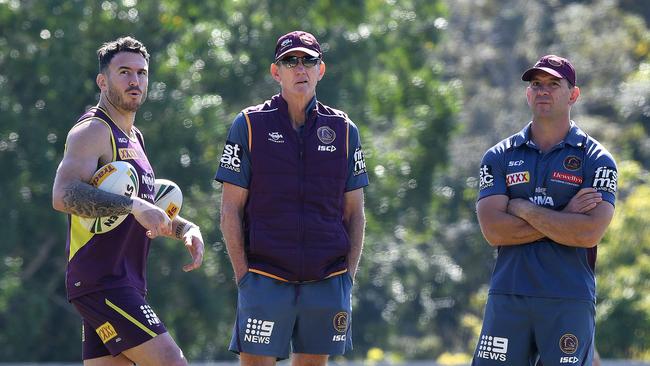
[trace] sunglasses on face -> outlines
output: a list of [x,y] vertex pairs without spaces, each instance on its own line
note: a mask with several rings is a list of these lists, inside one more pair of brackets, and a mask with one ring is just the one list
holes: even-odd
[[304,67],[309,68],[316,66],[321,60],[319,57],[307,56],[302,57],[294,56],[287,56],[277,61],[277,63],[282,65],[288,68],[293,68],[297,66],[300,61]]

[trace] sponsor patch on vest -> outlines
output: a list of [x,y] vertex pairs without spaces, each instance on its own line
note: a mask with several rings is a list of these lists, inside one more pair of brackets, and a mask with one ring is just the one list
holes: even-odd
[[491,165],[481,165],[479,172],[479,189],[481,190],[494,186],[494,177],[492,173],[492,169]]
[[583,177],[572,174],[555,171],[552,174],[551,180],[553,181],[571,185],[575,186],[579,186],[583,181]]
[[234,143],[230,141],[226,141],[220,161],[220,167],[239,173],[241,172],[241,160],[243,155],[242,148],[239,144]]
[[605,167],[603,166],[596,169],[593,183],[592,187],[599,191],[605,191],[613,194],[616,193],[617,187],[617,172],[616,168],[612,167]]
[[354,163],[353,176],[358,176],[358,175],[366,173],[366,166],[363,152],[361,147],[357,147],[354,153]]
[[317,129],[317,135],[319,139],[322,143],[327,145],[333,143],[336,137],[336,134],[334,130],[327,126],[322,126]]
[[282,134],[278,132],[269,132],[268,135],[269,136],[268,141],[270,141],[276,143],[283,143],[285,142]]
[[521,171],[523,172],[519,172],[508,174],[506,176],[506,184],[508,187],[513,186],[518,184],[527,183],[530,181],[530,173],[527,171]]
[[117,336],[117,333],[113,327],[109,322],[106,322],[96,329],[96,333],[97,333],[104,344],[106,343]]

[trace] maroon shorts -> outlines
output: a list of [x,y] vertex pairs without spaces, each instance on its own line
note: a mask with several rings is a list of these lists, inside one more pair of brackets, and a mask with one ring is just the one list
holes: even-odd
[[116,356],[124,351],[139,345],[167,331],[165,327],[141,294],[133,288],[123,287],[96,292],[70,300],[81,315],[83,320],[82,337],[82,351],[84,360],[110,355]]

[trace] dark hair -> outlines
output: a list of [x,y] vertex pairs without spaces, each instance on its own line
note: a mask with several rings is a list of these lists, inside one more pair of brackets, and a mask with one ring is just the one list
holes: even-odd
[[114,41],[104,43],[97,51],[99,66],[99,73],[104,72],[108,67],[113,57],[120,52],[127,52],[138,53],[142,55],[148,63],[150,56],[145,46],[139,41],[129,36],[121,37]]

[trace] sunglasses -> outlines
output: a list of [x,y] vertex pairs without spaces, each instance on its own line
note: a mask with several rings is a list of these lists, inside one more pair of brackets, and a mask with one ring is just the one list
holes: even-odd
[[308,56],[301,57],[295,56],[288,56],[277,61],[277,63],[289,68],[293,68],[297,66],[301,60],[303,67],[310,68],[315,66],[322,60],[318,57]]

